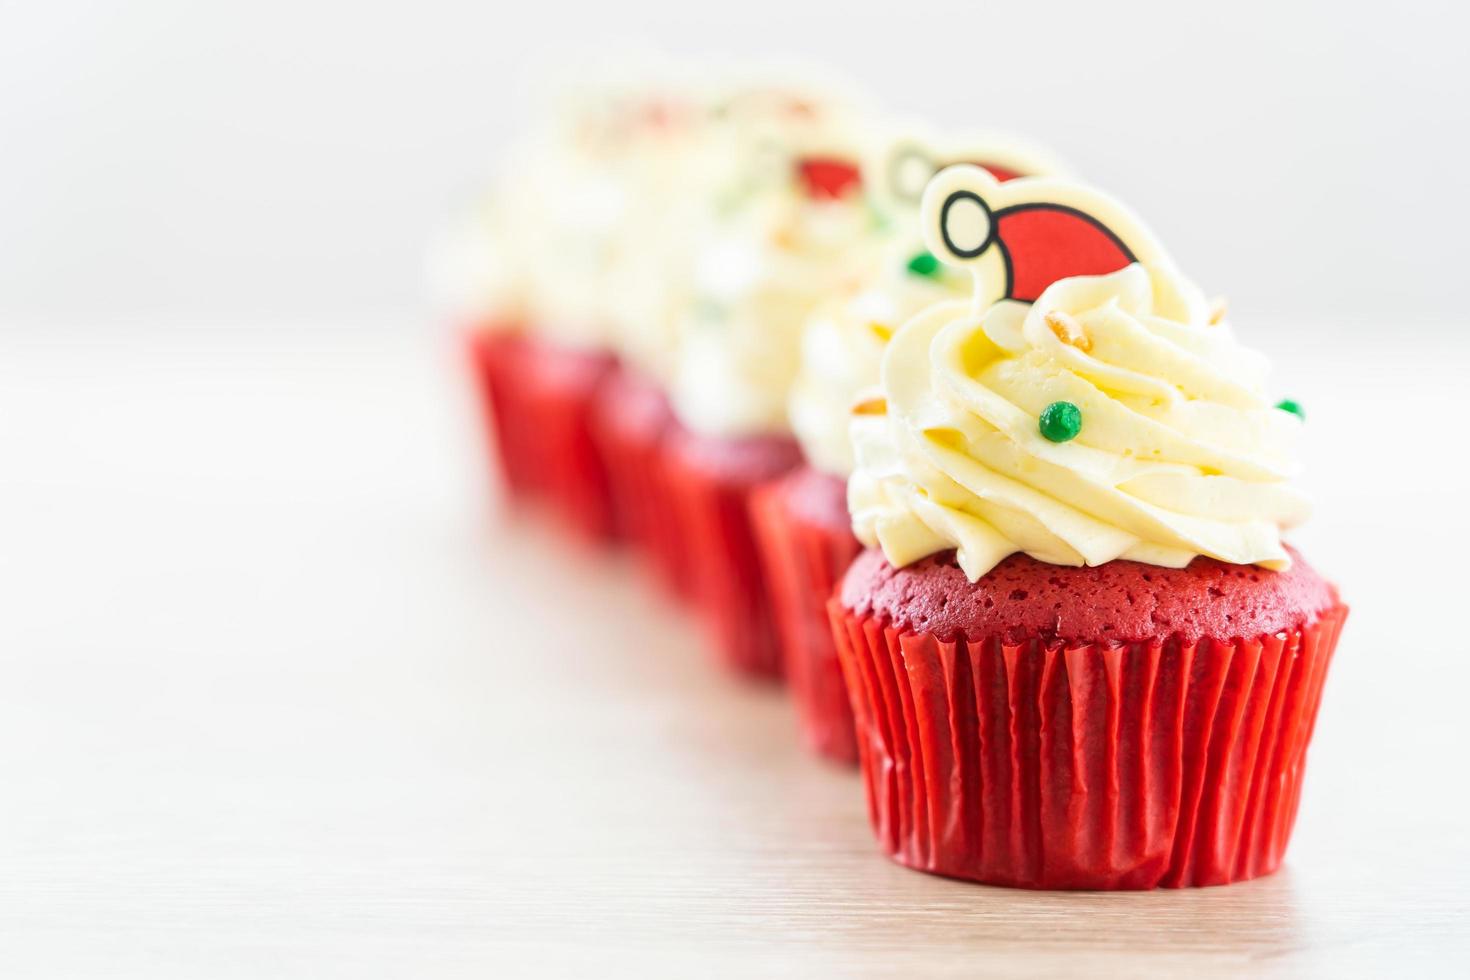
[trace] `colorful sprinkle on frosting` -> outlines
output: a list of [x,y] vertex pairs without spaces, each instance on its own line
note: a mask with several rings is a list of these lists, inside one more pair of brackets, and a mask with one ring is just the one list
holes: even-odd
[[907,270],[913,274],[930,278],[936,278],[940,275],[941,269],[939,261],[933,254],[927,251],[921,251],[913,256],[907,263]]
[[1058,401],[1050,404],[1043,410],[1039,418],[1039,428],[1042,435],[1051,442],[1060,443],[1069,441],[1079,434],[1082,424],[1081,410],[1073,403],[1065,401]]

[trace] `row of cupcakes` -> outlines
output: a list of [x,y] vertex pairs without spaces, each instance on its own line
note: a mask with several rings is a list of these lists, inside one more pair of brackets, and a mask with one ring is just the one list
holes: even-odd
[[697,608],[724,663],[744,676],[787,679],[808,745],[830,759],[860,763],[879,844],[900,862],[943,874],[1027,887],[1135,887],[1225,882],[1269,872],[1280,862],[1300,790],[1301,763],[1344,607],[1333,589],[1280,540],[1307,510],[1292,486],[1300,410],[1266,399],[1264,360],[1237,343],[1219,305],[1208,302],[1126,207],[1062,174],[1051,155],[1015,139],[893,125],[856,98],[786,81],[732,84],[723,88],[606,86],[576,101],[523,147],[479,215],[479,300],[469,343],[506,485],[514,502],[544,501],[587,541],[629,540],[646,552],[663,581]]

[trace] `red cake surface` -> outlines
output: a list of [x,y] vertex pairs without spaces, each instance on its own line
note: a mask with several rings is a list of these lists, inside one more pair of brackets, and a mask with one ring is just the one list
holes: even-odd
[[975,583],[970,583],[950,552],[932,556],[899,570],[890,565],[878,549],[868,549],[854,561],[841,586],[841,602],[851,611],[936,637],[1045,636],[1068,642],[1126,642],[1176,635],[1188,643],[1205,636],[1221,639],[1258,637],[1301,626],[1338,602],[1336,590],[1288,546],[1294,564],[1285,572],[1228,564],[1201,556],[1179,570],[1119,559],[1094,568],[1051,565],[1020,554],[1010,556]]
[[673,418],[667,398],[659,387],[624,366],[613,371],[600,388],[595,402],[595,414],[601,428],[613,429],[630,437],[651,443],[660,439],[668,428]]
[[706,436],[690,431],[682,431],[673,450],[682,460],[683,465],[698,471],[710,479],[752,485],[780,476],[801,462],[800,451],[793,439],[784,435],[763,435],[733,438]]
[[846,499],[846,481],[806,465],[783,477],[783,495],[785,505],[805,522],[835,532],[850,532],[851,522]]

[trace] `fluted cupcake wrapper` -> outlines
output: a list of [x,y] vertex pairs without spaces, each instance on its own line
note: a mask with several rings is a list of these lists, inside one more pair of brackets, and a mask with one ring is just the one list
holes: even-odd
[[776,623],[764,569],[759,556],[750,509],[751,496],[756,488],[794,465],[799,456],[793,442],[789,447],[790,462],[773,471],[766,469],[732,471],[701,466],[682,446],[687,434],[665,446],[663,470],[690,558],[696,605],[722,662],[735,673],[757,678],[779,679],[783,674]]
[[521,363],[525,350],[525,342],[518,334],[488,329],[470,331],[465,338],[465,348],[476,385],[491,456],[498,462],[498,469],[510,498],[522,502],[537,493],[536,456],[534,448],[528,444],[529,429],[512,421],[527,415],[522,405]]
[[608,476],[615,514],[621,533],[645,554],[664,585],[680,598],[693,598],[693,579],[686,539],[663,466],[663,442],[678,428],[663,395],[647,384],[619,370],[600,391],[595,407],[593,431]]
[[593,405],[598,390],[616,363],[608,354],[568,349],[529,339],[517,359],[516,397],[511,414],[500,426],[513,430],[517,453],[525,457],[534,487],[552,506],[561,521],[577,535],[591,543],[603,543],[616,536],[616,524],[606,468],[592,432]]
[[806,521],[787,504],[786,481],[777,481],[757,489],[750,505],[777,620],[785,672],[805,741],[814,752],[839,763],[855,764],[858,759],[850,700],[828,620],[827,605],[836,585],[862,547],[847,528],[835,529]]
[[1246,640],[1154,641],[1115,645],[1066,645],[1037,638],[941,639],[855,614],[834,598],[827,608],[848,683],[872,822],[882,849],[902,864],[933,873],[1008,886],[1069,889],[1133,889],[1221,884],[1268,874],[1279,866],[1295,820],[1305,760],[1325,676],[1347,609],[1339,604],[1298,630]]

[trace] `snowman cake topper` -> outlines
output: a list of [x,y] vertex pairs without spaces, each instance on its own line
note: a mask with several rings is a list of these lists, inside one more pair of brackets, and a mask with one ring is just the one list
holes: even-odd
[[1112,274],[1133,263],[1172,267],[1172,263],[1155,238],[1127,208],[1102,193],[1075,182],[1055,177],[1022,178],[1002,183],[983,168],[961,164],[943,170],[926,186],[920,210],[927,247],[945,263],[970,269],[977,283],[976,301],[981,309],[1003,300],[1033,303],[1050,284],[1068,277]]

